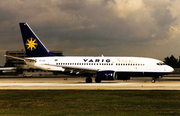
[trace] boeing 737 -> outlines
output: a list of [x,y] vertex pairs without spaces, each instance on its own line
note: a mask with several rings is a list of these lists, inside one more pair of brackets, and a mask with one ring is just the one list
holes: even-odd
[[26,64],[43,70],[53,71],[57,71],[63,74],[67,74],[84,75],[88,78],[86,78],[86,83],[91,83],[92,81],[92,77],[95,76],[95,83],[99,83],[103,80],[129,80],[131,76],[132,77],[152,77],[152,82],[154,83],[156,78],[162,77],[164,75],[171,73],[174,69],[163,62],[159,60],[151,58],[137,57],[103,57],[105,56],[97,57],[89,57],[85,56],[79,57],[75,56],[71,57],[63,56],[59,56],[49,51],[43,44],[40,40],[27,23],[19,23],[22,36],[27,57],[23,58],[16,57],[12,56],[6,56],[21,60],[24,60]]

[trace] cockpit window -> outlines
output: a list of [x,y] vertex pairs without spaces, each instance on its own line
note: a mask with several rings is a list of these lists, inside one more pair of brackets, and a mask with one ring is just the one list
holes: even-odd
[[159,62],[159,63],[156,64],[160,66],[163,65],[167,65],[163,62]]

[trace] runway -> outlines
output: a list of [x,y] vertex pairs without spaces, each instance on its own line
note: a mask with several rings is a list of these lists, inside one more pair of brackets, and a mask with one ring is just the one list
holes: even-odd
[[157,80],[156,83],[152,83],[150,82],[151,78],[142,78],[144,77],[138,78],[132,78],[131,80],[125,81],[120,80],[110,81],[103,81],[100,83],[94,83],[96,82],[90,83],[85,83],[85,78],[72,78],[74,77],[66,78],[20,78],[15,78],[13,77],[9,78],[5,77],[1,77],[0,80],[0,90],[180,90],[180,77],[168,77],[162,78]]

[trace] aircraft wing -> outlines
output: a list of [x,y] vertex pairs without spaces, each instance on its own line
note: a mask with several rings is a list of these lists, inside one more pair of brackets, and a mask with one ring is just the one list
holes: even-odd
[[[89,73],[92,74],[96,74],[98,70],[93,69],[89,68],[80,68],[74,67],[70,66],[72,67],[66,66],[59,66],[50,64],[46,64],[44,65],[55,67],[60,67],[64,69],[63,73],[64,72],[69,72],[75,74],[73,73],[78,74],[85,74]],[[36,61],[37,60],[22,58],[13,56],[7,55],[4,56],[9,57],[15,59],[22,60],[26,62],[26,64],[33,63],[33,65]]]
[[92,74],[96,74],[98,70],[93,69],[89,68],[80,68],[74,67],[70,66],[72,67],[66,66],[60,66],[49,64],[44,64],[48,66],[60,67],[64,69],[65,69],[64,72],[68,72],[78,74],[84,74],[88,73]]

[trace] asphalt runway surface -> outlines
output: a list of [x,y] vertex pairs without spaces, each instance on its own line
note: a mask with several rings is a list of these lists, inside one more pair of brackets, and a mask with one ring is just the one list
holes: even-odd
[[167,77],[161,78],[156,80],[156,83],[151,83],[151,78],[147,77],[138,77],[130,78],[132,79],[126,81],[120,80],[107,81],[103,81],[100,83],[95,83],[93,77],[93,82],[91,83],[85,83],[85,79],[87,78],[81,77],[83,78],[71,77],[33,77],[29,78],[19,77],[2,77],[1,75],[0,80],[0,90],[180,90],[180,77]]

